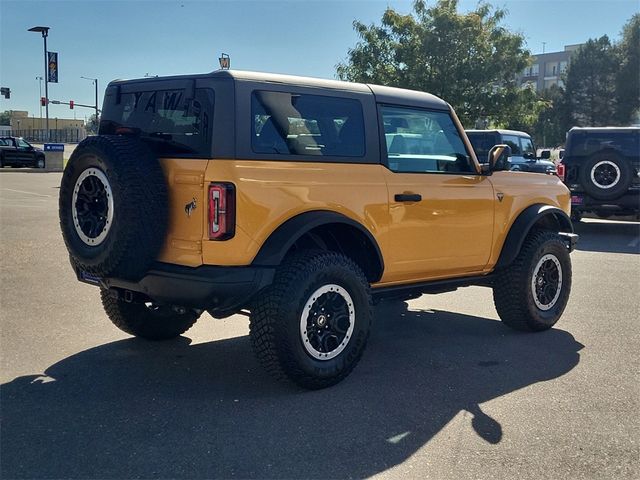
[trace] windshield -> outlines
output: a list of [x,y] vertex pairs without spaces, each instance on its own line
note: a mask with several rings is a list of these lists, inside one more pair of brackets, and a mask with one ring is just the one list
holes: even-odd
[[22,138],[18,138],[17,141],[19,147],[24,148],[29,148],[32,146]]

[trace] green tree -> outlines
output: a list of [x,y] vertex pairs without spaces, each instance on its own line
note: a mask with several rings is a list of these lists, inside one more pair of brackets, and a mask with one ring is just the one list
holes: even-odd
[[566,75],[566,99],[573,124],[577,126],[601,126],[612,125],[616,123],[616,79],[619,69],[619,59],[615,48],[606,35],[598,39],[590,39],[574,54]]
[[615,81],[616,89],[616,120],[621,125],[627,125],[633,122],[640,114],[640,14],[634,14],[624,27],[622,33],[622,39],[618,46],[619,69],[617,73]]
[[438,0],[434,6],[427,7],[425,0],[416,0],[413,6],[413,12],[404,16],[389,8],[383,14],[380,25],[366,25],[356,20],[353,25],[360,38],[356,46],[348,50],[347,59],[336,66],[338,79],[388,85],[430,92],[439,96],[451,103],[464,123],[472,125],[478,120],[485,119],[494,124],[508,125],[532,123],[536,117],[536,109],[540,107],[535,94],[531,90],[519,88],[516,76],[531,62],[530,54],[524,47],[524,38],[519,34],[511,32],[501,24],[507,12],[485,3],[479,4],[475,10],[465,14],[458,13],[458,0]]
[[11,111],[2,111],[4,112],[0,112],[0,125],[10,125]]
[[533,127],[533,134],[539,146],[550,147],[564,144],[567,130],[571,127],[571,118],[569,108],[567,103],[564,88],[555,85],[541,93],[541,101],[545,106],[540,112],[536,121]]
[[87,121],[85,125],[85,128],[88,134],[97,134],[99,125],[99,117],[96,116],[96,114],[92,114]]

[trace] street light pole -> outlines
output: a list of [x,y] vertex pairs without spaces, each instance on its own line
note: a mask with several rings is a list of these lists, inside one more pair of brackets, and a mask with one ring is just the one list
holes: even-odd
[[48,69],[47,46],[47,40],[49,27],[38,26],[28,29],[28,31],[37,32],[41,32],[44,43],[44,63],[45,71],[44,69],[45,77],[45,101],[46,123],[46,141],[48,142],[50,138],[49,124],[48,93]]
[[99,113],[98,102],[98,79],[89,77],[82,76],[79,78],[90,80],[94,83],[95,87],[95,114],[96,122],[98,122]]
[[40,129],[42,125],[42,117],[43,119],[42,112],[42,104],[40,99],[42,98],[42,85],[43,77],[41,76],[37,76],[35,80],[39,80],[39,95],[38,100],[40,108]]

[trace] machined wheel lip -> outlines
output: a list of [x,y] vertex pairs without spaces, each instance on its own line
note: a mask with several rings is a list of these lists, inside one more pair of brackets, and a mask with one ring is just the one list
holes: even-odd
[[[620,182],[621,176],[621,172],[619,166],[614,162],[610,160],[601,160],[595,164],[592,168],[590,172],[590,178],[594,185],[601,189],[608,189],[612,188]],[[601,170],[606,166],[610,166],[614,169],[616,174],[615,178],[611,183],[607,184],[600,183],[602,179],[598,172],[599,168]],[[596,178],[597,175],[600,176],[600,180]]]
[[[109,182],[103,171],[95,167],[90,167],[83,171],[76,181],[73,191],[71,206],[73,222],[75,230],[78,236],[85,245],[94,247],[99,245],[104,242],[113,224],[114,212],[114,208],[113,193]],[[105,223],[103,229],[97,236],[93,237],[89,236],[82,228],[80,224],[80,216],[78,212],[78,202],[79,192],[83,184],[89,177],[94,177],[102,184],[107,207]]]
[[[543,311],[547,311],[554,307],[558,301],[562,290],[563,277],[561,264],[559,260],[554,254],[549,253],[542,256],[534,269],[531,281],[531,289],[534,302],[537,307],[538,308]],[[551,281],[551,283],[556,283],[556,289],[553,298],[547,303],[543,303],[543,299],[540,295],[540,290],[546,288],[545,282],[549,282],[549,279],[545,279],[545,272],[541,272],[542,268],[547,262],[551,262],[551,269],[546,269],[547,272],[552,271],[554,265],[557,272],[557,281]]]
[[[355,324],[355,307],[352,298],[345,288],[335,284],[326,284],[314,291],[309,297],[304,306],[300,319],[300,337],[303,345],[307,353],[314,359],[324,361],[330,360],[341,354],[347,346],[353,335]],[[320,351],[313,346],[309,333],[309,318],[317,301],[324,295],[331,293],[339,295],[345,303],[346,310],[348,315],[349,325],[344,335],[339,341],[340,342],[335,348],[328,352]],[[324,315],[319,315],[315,323],[324,327],[325,323],[330,324],[332,318],[324,318]],[[331,327],[328,324],[326,328]]]

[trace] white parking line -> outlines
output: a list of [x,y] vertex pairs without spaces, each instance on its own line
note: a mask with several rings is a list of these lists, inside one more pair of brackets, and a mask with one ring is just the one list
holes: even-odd
[[40,197],[51,197],[51,195],[42,194],[31,192],[19,190],[16,190],[7,188],[3,188],[3,190],[9,191],[17,193],[20,193],[32,195]]

